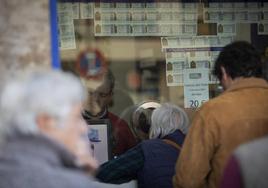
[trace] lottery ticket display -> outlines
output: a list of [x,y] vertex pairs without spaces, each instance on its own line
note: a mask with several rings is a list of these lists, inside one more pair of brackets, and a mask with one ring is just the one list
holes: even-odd
[[183,77],[184,79],[183,71],[186,69],[208,69],[208,83],[213,84],[217,83],[217,80],[212,73],[212,71],[215,62],[222,48],[233,41],[233,36],[227,36],[197,36],[193,37],[162,37],[161,40],[162,45],[162,49],[166,54],[166,78],[168,86],[183,86],[184,82]]
[[[81,19],[93,19],[94,17],[94,3],[90,2],[92,3],[80,3],[80,11]],[[78,4],[77,2],[76,4]]]
[[95,3],[94,12],[94,16],[95,36],[170,36],[187,35],[191,36],[197,34],[197,8],[198,8],[196,3]]
[[258,34],[261,35],[268,35],[268,22],[260,22],[258,25]]
[[[76,47],[75,37],[74,28],[74,24],[73,22],[74,16],[77,17],[76,12],[77,11],[74,7],[72,3],[58,3],[57,9],[58,24],[59,44],[60,49],[62,50],[71,49],[75,49]],[[75,11],[75,13],[72,12]]]
[[258,34],[263,35],[267,35],[268,13],[268,2],[236,2],[230,3],[232,2],[222,3],[214,2],[212,3],[205,3],[203,10],[203,19],[205,23],[217,23],[217,34],[221,36],[226,35],[235,35],[236,31],[236,23],[247,23],[249,24],[254,23],[258,23]]

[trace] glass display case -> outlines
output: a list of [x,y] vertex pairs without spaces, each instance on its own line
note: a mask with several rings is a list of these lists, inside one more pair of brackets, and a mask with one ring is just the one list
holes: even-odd
[[115,77],[115,87],[113,93],[113,100],[110,105],[109,110],[119,116],[129,107],[146,101],[170,102],[185,108],[191,117],[193,112],[205,102],[222,92],[219,83],[212,73],[215,60],[223,47],[233,41],[242,40],[248,41],[255,45],[263,56],[263,60],[267,60],[268,46],[268,2],[232,1],[227,2],[217,1],[114,1],[57,1],[58,31],[58,43],[60,50],[60,65],[63,70],[71,72],[84,79],[95,78],[105,69],[110,69]]

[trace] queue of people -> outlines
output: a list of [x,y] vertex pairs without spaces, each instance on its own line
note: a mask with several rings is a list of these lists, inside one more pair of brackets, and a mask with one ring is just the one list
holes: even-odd
[[[204,104],[197,111],[191,123],[183,109],[173,104],[166,103],[155,109],[152,113],[148,139],[137,144],[128,124],[108,111],[108,104],[113,92],[114,84],[114,77],[109,71],[105,72],[100,83],[93,89],[83,87],[79,79],[72,75],[58,71],[46,70],[19,72],[2,86],[0,102],[0,187],[8,188],[83,187],[121,187],[130,180],[137,179],[139,188],[149,188],[154,187],[169,188],[173,187],[177,188],[256,187],[268,187],[266,155],[267,157],[268,113],[268,84],[263,78],[261,60],[257,51],[249,42],[238,41],[225,46],[216,61],[213,73],[219,80],[224,89],[222,94]],[[113,148],[113,154],[115,158],[99,166],[90,153],[86,122],[107,117],[112,123],[114,143]]]
[[103,164],[98,171],[96,177],[103,182],[110,183],[114,183],[118,184],[127,182],[133,179],[138,179],[138,187],[156,187],[154,188],[172,187],[172,177],[174,173],[174,167],[189,126],[189,121],[187,116],[183,109],[171,104],[165,103],[153,111],[151,119],[152,120],[149,132],[149,140],[145,140],[117,158]]

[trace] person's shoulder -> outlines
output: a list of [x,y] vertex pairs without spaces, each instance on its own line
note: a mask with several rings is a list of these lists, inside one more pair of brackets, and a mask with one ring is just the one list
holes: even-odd
[[210,106],[217,105],[224,102],[226,99],[230,97],[230,93],[228,92],[224,92],[219,95],[211,99],[206,103],[204,104],[208,104]]
[[[19,176],[21,177],[14,181],[20,182],[24,185],[23,178],[23,177],[28,176],[32,176],[32,178],[37,180],[29,184],[28,183],[24,184],[27,185],[35,187],[49,187],[54,188],[63,187],[67,188],[76,187],[79,183],[79,187],[84,188],[90,187],[94,187],[98,188],[98,186],[92,186],[94,185],[93,180],[93,178],[82,171],[75,169],[65,167],[61,167],[59,166],[56,168],[52,166],[46,165],[42,165],[42,169],[40,172],[40,165],[34,164],[27,167],[23,165],[25,167],[21,167],[17,170],[19,171],[24,169],[24,173]],[[41,182],[42,179],[47,181]],[[38,186],[41,184],[42,182],[42,186]]]
[[203,112],[201,113],[207,112],[211,112],[216,111],[213,109],[217,109],[218,110],[223,108],[221,107],[228,105],[228,103],[233,103],[234,101],[234,100],[231,95],[233,95],[232,94],[228,92],[225,92],[216,97],[208,100],[207,102],[203,103],[201,107],[196,111],[199,112]]
[[168,155],[177,155],[179,150],[178,150],[172,145],[167,143],[162,139],[148,139],[150,140],[146,140],[141,143],[141,147],[145,155],[152,154],[161,154],[165,153],[165,155],[168,151]]
[[114,122],[125,121],[119,117],[115,114],[113,113],[108,111],[108,118],[113,122]]
[[144,140],[141,142],[141,146],[149,146],[158,145],[158,146],[165,143],[163,141],[162,139],[147,139],[149,140]]
[[109,119],[113,125],[113,126],[124,127],[128,127],[128,126],[127,122],[123,119],[119,117],[111,112],[108,112],[108,117]]
[[[202,126],[209,127],[211,126],[215,128],[216,124],[217,121],[220,126],[220,121],[219,117],[222,117],[221,114],[225,114],[226,110],[229,111],[230,105],[227,105],[226,103],[224,94],[221,94],[223,95],[214,98],[202,104],[202,106],[196,110],[195,114],[192,121],[191,127],[195,125],[196,124],[200,125],[201,122]],[[209,123],[207,122],[214,122],[213,124]]]
[[204,103],[203,103],[201,107],[196,109],[194,118],[201,116],[205,116],[206,117],[209,112],[209,114],[219,107],[221,103],[221,99],[218,98],[220,97],[216,97],[216,98],[211,99],[208,101]]
[[57,181],[61,181],[62,182],[60,187],[70,188],[73,187],[77,187],[77,185],[82,188],[111,188],[116,187],[111,184],[108,184],[99,182],[94,178],[90,175],[80,170],[70,169],[66,168],[63,168],[56,170],[54,168],[54,172],[50,172],[52,178],[50,179],[54,179],[56,185]]
[[108,112],[108,118],[116,119],[120,119],[118,116],[113,113],[109,111]]
[[267,179],[268,177],[268,162],[267,164],[268,152],[267,146],[268,142],[268,138],[266,135],[266,137],[249,142],[240,146],[235,150],[234,154],[237,159],[240,168],[243,173],[242,173],[245,184],[251,184],[253,188],[254,187],[267,187],[268,183]]
[[242,155],[246,156],[255,155],[259,153],[265,154],[268,155],[268,151],[267,147],[268,143],[268,136],[254,140],[250,142],[245,143],[241,145],[235,150],[235,154],[238,156]]

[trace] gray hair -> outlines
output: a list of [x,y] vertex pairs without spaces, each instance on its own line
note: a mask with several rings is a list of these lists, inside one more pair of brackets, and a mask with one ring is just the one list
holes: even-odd
[[175,130],[179,130],[183,133],[185,134],[188,132],[189,124],[189,120],[187,115],[183,109],[175,105],[168,103],[164,103],[163,105],[153,111],[151,119],[152,121],[151,127],[149,133],[149,137],[150,139],[155,138],[162,138],[169,134],[173,133]]
[[3,88],[2,94],[0,98],[0,116],[1,114],[0,132],[6,136],[18,132],[25,134],[37,134],[39,131],[35,121],[38,114],[43,113],[55,118],[62,120],[67,117],[68,114],[74,105],[82,102],[85,97],[85,93],[79,80],[72,75],[60,71],[44,70],[30,70],[26,71],[18,71],[16,78],[13,78],[6,82],[5,86]]

